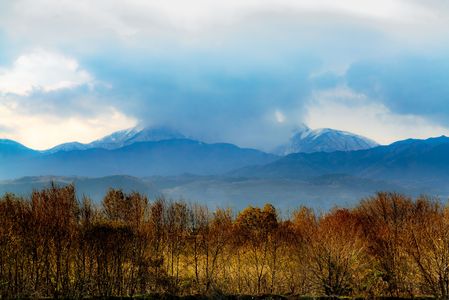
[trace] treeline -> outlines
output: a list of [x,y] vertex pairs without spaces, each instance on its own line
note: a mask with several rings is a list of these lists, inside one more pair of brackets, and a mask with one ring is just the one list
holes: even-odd
[[77,201],[74,186],[52,187],[36,192],[26,199],[10,195],[0,197],[0,294],[2,298],[23,297],[129,296],[155,293],[186,294],[249,294],[379,296],[403,296],[432,295],[439,298],[449,298],[449,208],[432,199],[424,197],[411,199],[399,194],[381,193],[360,202],[356,207],[349,209],[337,208],[323,214],[315,214],[313,210],[302,207],[293,212],[288,219],[281,219],[274,207],[268,203],[263,208],[249,207],[237,214],[226,208],[209,211],[206,206],[161,200],[150,201],[138,193],[125,194],[119,190],[109,190],[100,207],[94,206],[87,198]]

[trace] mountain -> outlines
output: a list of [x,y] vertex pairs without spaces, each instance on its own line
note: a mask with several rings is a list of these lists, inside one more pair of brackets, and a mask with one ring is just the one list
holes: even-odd
[[177,175],[185,173],[192,173],[202,175],[210,175],[224,173],[244,166],[265,164],[273,161],[279,157],[252,149],[244,149],[231,144],[220,143],[210,144],[188,139],[170,139],[150,142],[136,142],[120,148],[110,150],[99,148],[80,150],[38,153],[34,155],[21,155],[4,160],[0,159],[0,165],[6,165],[0,169],[0,179],[8,179],[26,176],[39,176],[44,175],[100,177],[114,175],[146,176],[155,175]]
[[92,148],[115,149],[130,145],[137,142],[151,142],[167,140],[178,139],[186,139],[187,137],[179,132],[170,128],[166,127],[150,127],[142,128],[136,127],[130,129],[119,131],[93,142],[89,144],[91,149]]
[[[170,198],[179,198],[208,204],[212,206],[228,206],[239,208],[249,205],[261,205],[265,202],[271,202],[282,208],[289,208],[304,204],[321,209],[327,209],[335,205],[349,205],[378,191],[391,191],[405,193],[412,196],[426,194],[446,199],[449,195],[449,137],[442,136],[424,140],[410,139],[365,150],[305,153],[296,153],[281,157],[250,149],[243,149],[231,144],[210,144],[188,139],[173,139],[148,142],[136,142],[130,145],[111,150],[98,148],[50,153],[36,152],[12,141],[0,141],[0,178],[18,178],[24,176],[38,176],[49,174],[58,176],[28,177],[24,179],[0,181],[0,194],[7,191],[24,193],[43,186],[53,180],[62,185],[73,181],[80,189],[79,195],[85,194],[100,201],[108,187],[122,188],[126,191],[142,191],[146,194],[155,196],[162,194]],[[110,176],[115,174],[125,174],[133,176]]]
[[392,191],[401,192],[417,196],[421,191],[412,190],[380,180],[363,179],[341,174],[332,175],[315,177],[303,180],[299,179],[267,178],[233,178],[222,176],[187,176],[165,177],[153,177],[143,180],[151,182],[158,187],[162,194],[171,199],[183,199],[203,203],[211,207],[231,207],[237,209],[242,209],[249,205],[262,206],[266,203],[272,203],[284,211],[303,205],[319,209],[330,209],[336,205],[350,206],[365,197],[371,196],[378,191]]
[[54,147],[43,152],[48,153],[55,153],[61,151],[86,150],[96,148],[106,149],[110,150],[119,148],[130,145],[137,142],[150,142],[174,139],[186,139],[187,137],[179,132],[168,127],[159,126],[161,127],[136,127],[115,132],[98,140],[85,144],[77,142],[65,143]]
[[66,151],[81,150],[85,150],[90,148],[89,144],[85,144],[77,142],[70,142],[68,143],[64,143],[56,146],[50,149],[42,151],[44,153],[55,153],[61,151]]
[[5,157],[3,158],[24,155],[29,155],[36,154],[37,152],[19,143],[12,140],[4,139],[0,139],[0,157]]
[[312,130],[305,125],[301,125],[293,134],[288,143],[277,148],[274,152],[279,155],[287,155],[293,153],[302,153],[325,152],[362,150],[372,148],[378,146],[376,142],[362,136],[343,131],[326,128]]
[[230,173],[230,175],[240,177],[267,178],[292,178],[301,179],[331,174],[344,174],[364,178],[388,180],[392,182],[410,185],[428,185],[441,184],[445,186],[445,182],[449,179],[449,137],[442,136],[423,140],[411,139],[397,142],[387,146],[380,146],[366,150],[306,153],[297,153],[288,155],[276,161],[263,166],[252,166],[243,168]]
[[19,169],[26,170],[29,161],[39,156],[40,154],[39,152],[26,147],[23,145],[14,141],[5,139],[0,139],[0,177],[7,178],[13,178],[9,175],[13,176],[14,172]]

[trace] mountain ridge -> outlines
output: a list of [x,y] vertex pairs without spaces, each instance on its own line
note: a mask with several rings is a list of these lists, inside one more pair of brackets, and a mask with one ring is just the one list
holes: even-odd
[[429,192],[432,196],[449,197],[449,190],[446,186],[449,179],[449,137],[442,136],[425,139],[409,139],[364,150],[306,153],[294,153],[281,157],[227,143],[211,144],[189,139],[177,139],[149,142],[138,142],[116,149],[93,148],[84,150],[61,151],[54,153],[44,153],[30,149],[13,141],[0,140],[0,179],[11,179],[26,176],[39,176],[43,179],[26,178],[25,182],[2,182],[0,191],[31,190],[54,178],[58,178],[57,182],[65,183],[67,177],[76,176],[73,180],[100,199],[107,186],[157,192],[168,196],[220,203],[230,201],[236,205],[246,202],[277,200],[281,203],[300,201],[317,201],[316,205],[330,206],[334,198],[336,204],[348,203],[381,190],[409,192],[415,195]]
[[386,146],[380,146],[363,150],[307,153],[296,153],[290,154],[266,165],[255,167],[250,166],[231,172],[230,176],[242,176],[260,178],[302,178],[337,173],[342,173],[365,178],[384,179],[399,181],[410,180],[414,181],[427,180],[437,180],[439,176],[449,179],[449,137],[442,136],[422,140],[416,139],[399,141]]
[[[0,163],[5,167],[0,169],[0,179],[15,178],[25,176],[54,175],[61,176],[84,176],[97,177],[122,174],[136,176],[167,175],[175,175],[190,172],[202,175],[209,175],[222,173],[242,166],[263,164],[276,160],[277,156],[253,149],[247,148],[241,148],[233,144],[221,143],[215,143],[211,144],[189,139],[172,139],[167,140],[148,142],[138,142],[116,149],[90,148],[92,149],[51,152],[31,152],[35,155],[23,155],[19,153],[12,159],[0,159]],[[0,148],[0,158],[2,152]]]
[[120,148],[138,142],[144,142],[159,141],[173,139],[187,139],[188,137],[178,131],[166,126],[146,127],[137,126],[135,127],[117,131],[89,143],[72,142],[64,143],[43,151],[46,153],[55,153],[61,151],[84,150],[95,148],[99,148],[111,150]]

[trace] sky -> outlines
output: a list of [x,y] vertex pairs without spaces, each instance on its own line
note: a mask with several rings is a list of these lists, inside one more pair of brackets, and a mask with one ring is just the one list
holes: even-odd
[[0,138],[13,139],[35,149],[46,149],[61,143],[74,141],[89,142],[117,130],[138,126],[169,126],[189,136],[208,142],[230,142],[242,146],[269,150],[286,142],[294,130],[303,123],[313,128],[333,128],[363,135],[383,144],[407,138],[424,138],[449,134],[449,9],[449,2],[444,0],[375,0],[310,0],[167,0],[163,1],[137,0],[118,1],[114,0],[0,0]]

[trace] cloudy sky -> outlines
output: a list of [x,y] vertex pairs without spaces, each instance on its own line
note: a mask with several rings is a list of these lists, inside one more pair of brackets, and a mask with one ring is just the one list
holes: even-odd
[[76,141],[87,142],[117,130],[137,126],[171,126],[190,136],[210,142],[223,141],[268,150],[287,140],[294,128],[304,122],[312,128],[329,127],[354,132],[371,138],[383,144],[410,137],[421,138],[449,133],[449,2],[444,0],[407,1],[321,0],[167,0],[163,1],[139,0],[116,1],[112,0],[0,0],[0,138],[11,138],[35,149],[44,149],[63,142]]

